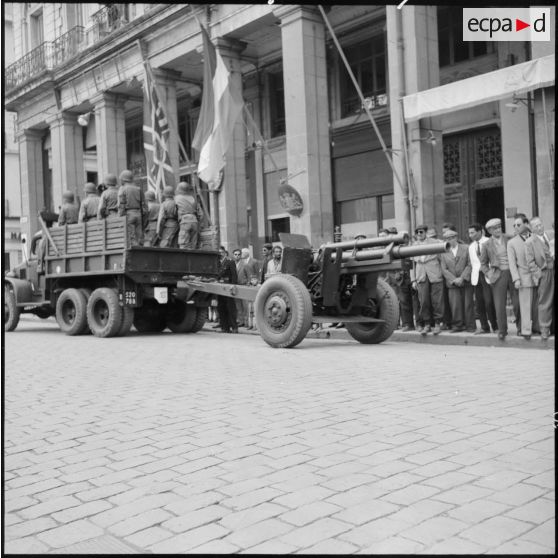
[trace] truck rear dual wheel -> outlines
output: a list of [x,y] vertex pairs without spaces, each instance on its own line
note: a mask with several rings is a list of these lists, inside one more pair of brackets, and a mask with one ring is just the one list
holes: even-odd
[[56,319],[61,331],[70,336],[79,335],[85,331],[87,327],[87,302],[83,293],[79,289],[70,288],[63,291],[58,298],[56,305]]
[[349,334],[356,340],[364,344],[377,344],[386,340],[390,337],[397,326],[399,319],[399,302],[397,296],[391,287],[383,279],[378,279],[377,288],[377,295],[375,299],[370,301],[368,309],[371,316],[385,321],[377,322],[346,323],[346,328]]
[[102,287],[93,291],[87,303],[87,322],[92,333],[98,337],[112,337],[117,335],[122,327],[123,317],[122,309],[119,304],[117,291],[113,289]]
[[11,331],[15,330],[19,322],[21,311],[17,306],[16,301],[15,294],[10,286],[6,285],[4,291],[4,323],[6,331]]
[[281,274],[268,278],[259,289],[255,302],[255,317],[261,337],[273,348],[287,348],[294,347],[302,341],[310,328],[312,321],[312,304],[310,295],[304,284],[296,277],[285,274]]

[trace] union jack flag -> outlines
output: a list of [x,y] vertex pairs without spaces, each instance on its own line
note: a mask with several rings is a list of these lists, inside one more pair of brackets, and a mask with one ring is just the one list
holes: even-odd
[[144,90],[145,94],[144,101],[145,101],[144,114],[143,137],[147,168],[147,178],[148,188],[153,190],[161,202],[163,187],[168,186],[175,186],[175,181],[169,153],[169,137],[170,133],[168,121],[162,104],[159,99],[149,68],[146,65],[145,70]]

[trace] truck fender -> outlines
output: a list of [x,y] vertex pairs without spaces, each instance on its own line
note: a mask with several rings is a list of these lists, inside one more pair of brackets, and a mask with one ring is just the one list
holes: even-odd
[[10,277],[5,277],[4,279],[6,282],[11,284],[16,300],[16,304],[20,305],[25,303],[32,302],[33,293],[32,286],[31,282],[27,280]]

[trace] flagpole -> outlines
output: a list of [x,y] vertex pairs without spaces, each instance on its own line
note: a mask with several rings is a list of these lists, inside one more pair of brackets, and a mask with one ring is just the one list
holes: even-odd
[[[161,102],[164,98],[154,78],[151,66],[147,57],[140,39],[139,38],[136,42],[140,52],[144,66],[149,75],[154,87]],[[201,193],[201,189],[199,183],[199,178],[195,172],[192,173],[194,185],[197,194],[205,216],[207,219],[210,226],[212,226],[212,221],[204,199]],[[173,133],[175,134],[178,140],[179,147],[188,165],[191,166],[192,162],[188,156],[177,129],[173,121],[169,117],[168,119],[169,127],[172,128]]]

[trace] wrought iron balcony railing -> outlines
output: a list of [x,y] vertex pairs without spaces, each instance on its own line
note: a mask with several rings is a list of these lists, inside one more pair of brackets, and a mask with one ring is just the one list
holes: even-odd
[[6,68],[6,90],[11,89],[22,83],[28,79],[37,75],[48,69],[52,68],[52,42],[44,42],[24,56]]
[[52,44],[53,64],[56,66],[63,63],[77,54],[85,45],[85,38],[84,27],[80,26],[76,26],[66,33],[53,41]]
[[129,19],[129,14],[130,4],[115,4],[108,4],[103,8],[92,14],[91,19],[93,20],[94,24],[92,31],[95,40],[101,39],[128,23]]

